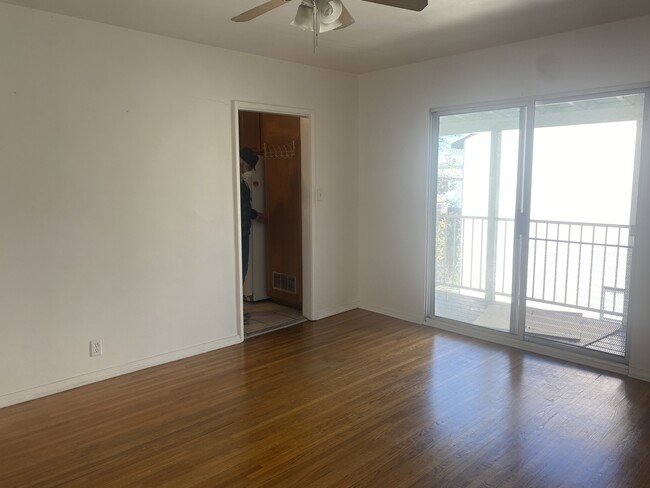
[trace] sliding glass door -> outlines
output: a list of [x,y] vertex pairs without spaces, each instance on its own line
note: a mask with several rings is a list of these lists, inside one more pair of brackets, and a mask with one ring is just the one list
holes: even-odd
[[480,112],[443,115],[437,119],[438,162],[436,176],[435,304],[435,315],[484,327],[505,331],[511,331],[511,319],[513,256],[517,179],[520,154],[520,132],[523,109],[516,107]]
[[486,110],[434,112],[433,125],[434,222],[430,245],[431,279],[428,315],[509,333],[523,339],[623,361],[627,354],[627,309],[636,212],[636,188],[641,155],[644,111],[647,103],[645,91],[604,96],[539,102],[527,101],[520,106]]
[[536,104],[530,214],[525,331],[527,337],[603,352],[622,357],[626,354],[627,316],[630,270],[636,202],[635,177],[640,160],[640,145],[645,94],[629,94],[607,97]]

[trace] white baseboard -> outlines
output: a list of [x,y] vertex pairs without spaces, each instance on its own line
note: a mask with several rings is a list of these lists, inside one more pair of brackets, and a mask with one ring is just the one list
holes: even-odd
[[328,308],[319,310],[315,312],[313,317],[307,319],[314,321],[318,320],[359,308],[359,302],[355,301],[341,306],[333,307]]
[[424,318],[420,316],[413,315],[378,306],[363,304],[359,306],[361,309],[377,313],[388,316],[420,325],[424,323]]
[[633,378],[642,380],[650,382],[650,371],[643,369],[636,368],[630,367],[629,372],[629,376]]
[[162,364],[186,358],[243,342],[240,334],[230,337],[182,349],[136,361],[65,379],[33,388],[0,396],[0,408],[20,403],[82,386]]

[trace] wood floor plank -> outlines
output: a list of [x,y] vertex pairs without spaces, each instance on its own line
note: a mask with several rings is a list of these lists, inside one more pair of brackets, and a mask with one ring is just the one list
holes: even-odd
[[413,324],[361,310],[353,311],[258,337],[235,346],[137,372],[0,410],[0,486],[5,487],[391,487],[650,487],[650,384]]

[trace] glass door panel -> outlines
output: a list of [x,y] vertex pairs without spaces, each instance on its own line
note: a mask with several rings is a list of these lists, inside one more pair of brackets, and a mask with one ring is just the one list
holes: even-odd
[[632,232],[635,202],[635,174],[638,168],[641,127],[644,103],[644,94],[633,94],[587,100],[536,104],[528,254],[525,329],[526,339],[563,344],[622,357],[626,356],[627,304],[633,239]]
[[511,309],[517,178],[520,155],[520,125],[522,108],[516,108],[440,116],[437,121],[438,132],[435,263],[434,280],[435,284],[434,315],[484,327],[511,332]]

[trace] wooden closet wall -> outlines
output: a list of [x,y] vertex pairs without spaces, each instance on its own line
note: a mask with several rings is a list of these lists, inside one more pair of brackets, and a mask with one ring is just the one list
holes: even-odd
[[239,111],[240,147],[248,146],[264,157],[265,172],[264,176],[267,268],[266,273],[267,293],[274,301],[297,308],[302,308],[302,251],[301,168],[300,117],[294,116],[244,111]]

